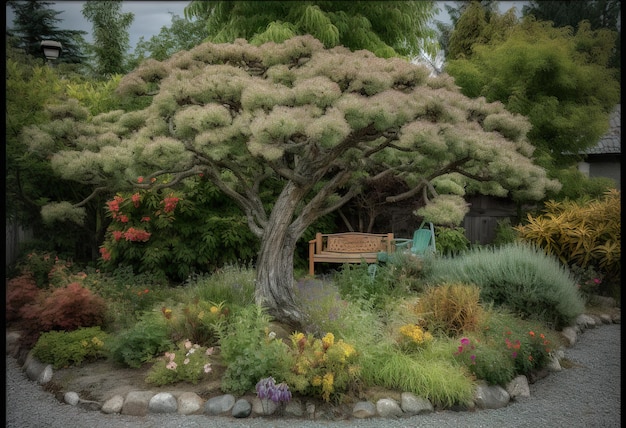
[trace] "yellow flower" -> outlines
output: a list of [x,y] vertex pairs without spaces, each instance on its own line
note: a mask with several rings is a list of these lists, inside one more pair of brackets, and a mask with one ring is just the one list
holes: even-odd
[[213,314],[217,314],[219,312],[219,308],[218,308],[215,306],[211,306],[210,311]]
[[322,392],[323,390],[322,397],[326,400],[324,401],[329,401],[330,397],[330,395],[334,390],[334,374],[329,372],[325,374],[322,380]]
[[324,337],[322,340],[322,342],[325,350],[326,349],[327,349],[334,344],[334,337],[333,333],[328,332]]
[[320,386],[322,382],[322,378],[318,375],[317,375],[315,376],[314,376],[311,382],[312,385],[315,386]]

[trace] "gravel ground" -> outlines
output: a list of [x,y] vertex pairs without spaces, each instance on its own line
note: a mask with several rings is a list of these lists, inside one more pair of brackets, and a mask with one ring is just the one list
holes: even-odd
[[329,427],[390,428],[409,427],[432,428],[460,427],[465,428],[491,427],[540,428],[566,427],[571,428],[604,428],[621,427],[621,324],[613,324],[587,330],[579,336],[578,342],[564,353],[566,358],[575,363],[574,367],[551,375],[531,385],[531,397],[510,403],[507,407],[495,410],[479,410],[472,412],[460,412],[446,411],[400,419],[375,418],[366,420],[356,419],[335,422],[286,419],[212,417],[204,415],[150,414],[144,417],[108,415],[95,411],[87,411],[58,402],[52,394],[46,392],[36,383],[29,380],[12,357],[7,356],[6,403],[6,428],[163,428],[199,428],[224,427],[293,428],[296,424],[300,428]]

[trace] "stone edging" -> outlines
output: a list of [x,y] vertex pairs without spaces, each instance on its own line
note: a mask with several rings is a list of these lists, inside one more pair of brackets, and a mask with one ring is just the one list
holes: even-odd
[[[356,418],[360,419],[373,417],[394,418],[434,412],[434,408],[429,400],[407,392],[402,393],[400,401],[393,398],[381,398],[375,403],[368,401],[361,401],[354,404],[351,409],[339,410],[336,406],[316,404],[312,401],[304,402],[296,398],[281,406],[269,400],[262,400],[252,395],[237,398],[230,394],[225,394],[205,400],[193,392],[173,393],[165,392],[155,393],[151,391],[130,391],[125,396],[116,395],[102,403],[95,401],[81,399],[78,393],[71,391],[57,394],[58,399],[67,404],[108,414],[115,413],[134,416],[144,416],[149,413],[203,414],[217,416],[230,416],[237,418],[274,415],[290,418],[304,418],[314,420],[330,420]],[[551,362],[543,371],[534,373],[530,380],[525,376],[519,376],[514,379],[504,388],[483,383],[478,383],[474,396],[474,402],[467,408],[454,410],[490,409],[504,407],[517,398],[530,396],[529,384],[553,372],[562,370],[559,362],[564,356],[564,349],[557,350]],[[613,323],[621,324],[621,316],[603,313],[599,315],[583,314],[577,317],[573,325],[565,328],[560,332],[570,348],[575,344],[579,334],[586,329]],[[53,370],[51,365],[46,365],[38,361],[29,352],[24,361],[22,367],[29,379],[43,386],[52,380]],[[6,331],[7,353],[19,360],[20,352],[17,344],[19,337],[18,333]]]

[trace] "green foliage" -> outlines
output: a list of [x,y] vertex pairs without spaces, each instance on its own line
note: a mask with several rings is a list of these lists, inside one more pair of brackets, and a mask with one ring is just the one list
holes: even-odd
[[113,339],[110,348],[110,357],[115,363],[132,368],[139,368],[143,364],[150,361],[154,357],[172,348],[174,345],[170,338],[168,327],[166,323],[166,319],[162,314],[155,311],[143,314],[138,321],[132,327],[117,333]]
[[593,267],[618,283],[621,275],[621,192],[615,189],[607,192],[601,198],[576,201],[549,201],[545,203],[544,213],[536,216],[529,214],[527,223],[515,227],[522,240],[543,249],[546,253],[555,256],[564,264],[568,266],[576,265],[581,268]]
[[598,199],[615,187],[615,181],[606,177],[589,177],[582,173],[576,166],[552,171],[552,175],[564,185],[559,192],[552,192],[547,195],[551,200],[559,201],[570,200],[580,200],[585,198]]
[[222,379],[221,388],[224,392],[242,394],[253,391],[256,384],[260,379],[273,375],[279,382],[283,380],[290,364],[288,346],[275,336],[269,329],[271,318],[264,309],[256,305],[251,305],[240,309],[220,332],[220,348],[222,361],[227,367]]
[[74,365],[81,365],[84,361],[91,362],[101,358],[105,358],[107,352],[106,345],[110,338],[109,334],[101,331],[100,327],[90,327],[88,328],[80,328],[71,332],[59,331],[52,331],[44,333],[41,335],[32,350],[33,356],[45,364],[52,364],[54,369],[58,369]]
[[518,235],[516,231],[511,223],[511,219],[507,217],[497,221],[495,232],[495,237],[492,243],[495,246],[499,246],[508,244],[516,242],[518,239]]
[[104,266],[130,265],[138,272],[161,272],[172,280],[183,281],[191,274],[211,271],[227,264],[244,263],[254,259],[258,250],[258,242],[247,227],[245,218],[239,209],[211,184],[202,177],[188,183],[182,192],[169,189],[139,191],[132,194],[119,194],[107,203],[109,214],[113,220],[107,230],[107,237],[101,249]]
[[188,382],[195,384],[206,378],[208,374],[212,372],[211,361],[210,357],[213,353],[213,347],[207,348],[200,345],[189,340],[183,340],[178,345],[177,349],[168,351],[152,365],[146,377],[146,382],[157,386],[170,384],[178,382]]
[[227,264],[210,274],[200,274],[190,276],[185,287],[186,293],[201,300],[217,302],[223,302],[224,306],[229,307],[237,306],[242,307],[254,304],[255,280],[255,270],[250,264],[244,265]]
[[456,255],[468,249],[471,244],[465,235],[465,229],[461,227],[444,227],[438,226],[435,232],[437,253],[441,255],[450,256]]
[[209,347],[217,344],[218,340],[218,333],[221,329],[222,325],[227,322],[227,317],[230,311],[223,303],[217,303],[196,299],[189,302],[180,304],[172,308],[163,307],[162,311],[166,318],[172,340],[178,341],[184,338],[202,346]]
[[608,59],[615,44],[616,33],[605,29],[591,30],[588,24],[581,23],[574,33],[568,28],[554,28],[551,22],[536,21],[527,17],[522,23],[511,26],[502,40],[493,40],[472,44],[471,56],[450,60],[445,70],[453,77],[465,95],[473,97],[485,96],[488,101],[502,101],[509,111],[528,117],[533,126],[528,135],[529,141],[536,147],[561,162],[563,153],[574,153],[594,145],[606,131],[610,112],[619,101],[619,83],[613,70],[608,67]]
[[23,274],[32,276],[38,288],[46,289],[49,283],[49,279],[48,275],[57,262],[58,256],[55,255],[48,252],[41,252],[33,251],[18,259],[16,263],[18,270]]
[[484,315],[480,300],[480,290],[477,286],[460,283],[445,283],[430,287],[425,291],[415,307],[415,311],[420,317],[429,331],[452,336],[476,330],[481,323]]
[[415,395],[428,398],[434,406],[446,408],[459,404],[466,405],[473,401],[474,383],[470,376],[444,352],[440,350],[441,346],[435,342],[432,346],[416,354],[408,354],[401,352],[396,348],[384,343],[372,344],[361,359],[363,382],[367,385],[375,385],[390,389],[411,392]]
[[290,336],[291,342],[291,353],[293,357],[293,364],[285,379],[292,390],[310,396],[321,397],[327,402],[331,400],[341,402],[344,393],[355,389],[360,377],[360,368],[357,363],[358,355],[354,347],[340,339],[335,342],[334,334],[330,332],[326,333],[322,339],[318,339],[310,335],[305,335],[300,332],[295,332]]
[[517,375],[529,375],[532,371],[544,368],[550,361],[554,351],[562,344],[556,332],[550,331],[543,323],[522,320],[507,311],[495,310],[489,310],[480,330],[455,341],[457,348],[454,353],[455,359],[460,362],[478,379],[484,380],[491,384],[504,386]]
[[354,50],[366,49],[381,57],[401,55],[415,56],[420,50],[420,41],[434,39],[434,33],[426,22],[435,15],[434,4],[430,2],[397,2],[399,1],[353,3],[349,2],[315,2],[311,3],[293,2],[284,3],[251,1],[234,3],[227,1],[210,2],[192,1],[185,10],[186,18],[195,17],[204,22],[210,40],[218,43],[233,42],[238,38],[244,38],[258,44],[267,41],[280,43],[295,35],[310,34],[324,43],[327,48],[342,45]]
[[562,328],[570,324],[584,309],[584,302],[568,269],[553,257],[545,254],[541,249],[521,243],[514,243],[497,248],[489,247],[472,249],[458,257],[430,260],[423,268],[428,282],[434,284],[449,282],[459,282],[477,285],[480,289],[480,298],[482,303],[493,303],[497,307],[508,308],[523,318],[530,318],[542,321],[554,329]]

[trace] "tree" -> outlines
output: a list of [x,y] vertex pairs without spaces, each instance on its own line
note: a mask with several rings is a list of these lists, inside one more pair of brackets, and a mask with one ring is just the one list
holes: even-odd
[[172,15],[171,26],[167,27],[163,26],[158,35],[152,37],[146,42],[142,36],[136,46],[134,54],[135,59],[131,60],[133,69],[142,60],[149,57],[158,60],[164,60],[176,52],[190,49],[202,43],[207,36],[205,22],[197,20],[191,21],[176,15]]
[[570,159],[562,157],[563,153],[575,153],[595,145],[600,137],[607,131],[609,114],[619,101],[620,93],[614,70],[608,66],[611,51],[614,45],[616,34],[606,29],[592,31],[584,20],[574,34],[570,28],[554,28],[550,22],[537,21],[532,17],[527,17],[518,25],[513,26],[502,41],[494,40],[488,43],[472,45],[472,56],[449,61],[446,70],[455,80],[464,94],[470,97],[485,96],[489,102],[499,101],[505,104],[508,110],[528,117],[533,126],[528,135],[529,141],[551,160],[562,166]]
[[[597,30],[603,28],[618,32],[615,48],[612,53],[609,66],[620,71],[621,67],[621,2],[618,0],[594,0],[577,2],[565,1],[529,1],[528,5],[523,6],[522,10],[523,16],[532,15],[538,20],[553,22],[555,27],[566,27],[577,28],[580,22],[584,20],[589,22],[590,30]],[[621,73],[618,73],[618,78],[621,78]]]
[[192,1],[185,9],[186,18],[195,17],[206,23],[209,41],[220,43],[231,42],[241,37],[256,45],[268,41],[281,42],[296,35],[310,34],[323,42],[327,48],[342,45],[354,50],[366,49],[381,57],[403,56],[415,58],[423,48],[434,57],[438,49],[434,42],[436,35],[427,23],[435,14],[435,1],[312,1],[301,2],[251,1]]
[[102,76],[107,76],[125,72],[125,67],[124,62],[126,53],[129,48],[129,35],[127,30],[134,20],[134,13],[120,13],[122,0],[110,0],[108,1],[89,1],[84,3],[82,10],[83,16],[92,23],[93,29],[94,45],[93,47],[96,57],[97,66],[95,71]]
[[17,48],[36,58],[44,58],[40,44],[42,40],[53,40],[62,43],[62,53],[57,62],[78,64],[86,61],[87,57],[84,50],[86,45],[83,36],[88,33],[84,31],[60,29],[55,25],[63,20],[56,16],[63,12],[48,8],[55,2],[37,1],[33,0],[23,1],[10,0],[6,3],[11,7],[15,15],[12,28],[8,31],[11,35],[12,46]]
[[[530,126],[524,117],[508,113],[501,104],[469,99],[460,94],[448,75],[430,79],[428,70],[400,58],[382,59],[366,51],[351,52],[342,46],[329,50],[311,36],[299,36],[279,44],[267,43],[257,47],[239,39],[235,44],[206,43],[161,62],[148,59],[121,80],[118,90],[121,98],[153,96],[150,106],[136,111],[113,111],[92,117],[71,99],[65,108],[56,108],[50,124],[29,128],[24,135],[34,153],[56,152],[51,158],[52,167],[65,178],[94,185],[94,196],[105,189],[170,187],[200,173],[240,206],[247,218],[249,228],[261,243],[256,262],[256,300],[278,319],[298,326],[303,316],[294,295],[293,259],[297,241],[314,221],[333,212],[360,193],[370,182],[397,175],[410,189],[387,198],[390,203],[422,194],[427,202],[423,215],[431,220],[443,214],[448,222],[460,221],[468,209],[462,197],[464,190],[504,196],[508,195],[517,200],[541,200],[546,190],[558,190],[559,183],[547,179],[544,170],[532,163],[532,148],[524,137]],[[261,192],[268,180],[281,187],[271,196]],[[80,213],[80,206],[59,205],[58,213]]]

